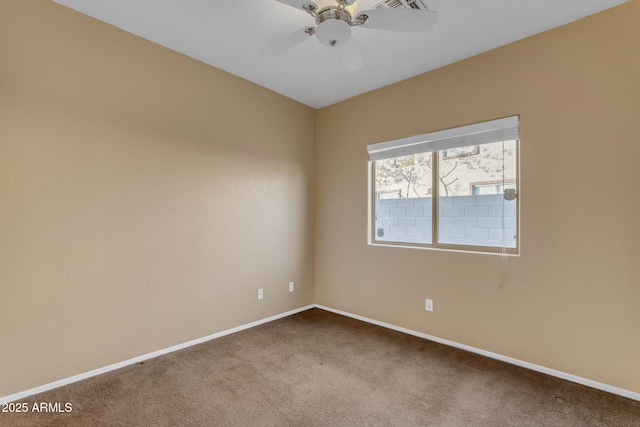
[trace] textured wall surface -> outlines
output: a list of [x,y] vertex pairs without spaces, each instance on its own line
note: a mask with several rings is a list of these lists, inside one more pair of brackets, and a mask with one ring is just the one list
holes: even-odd
[[[314,247],[315,111],[253,84],[45,0],[0,0],[0,326],[0,396],[11,394],[310,304],[314,297]],[[264,287],[265,299],[257,301],[256,289]],[[288,293],[288,281],[296,281],[296,292]]]
[[[640,393],[640,244],[638,183],[640,179],[640,83],[640,2],[632,1],[608,11],[318,111],[316,302],[343,310],[627,389]],[[520,114],[521,158],[521,257],[509,258],[505,274],[500,256],[420,250],[367,245],[367,144],[514,115]],[[433,298],[436,309],[432,314],[424,311],[424,298]],[[332,126],[347,117],[349,126]]]

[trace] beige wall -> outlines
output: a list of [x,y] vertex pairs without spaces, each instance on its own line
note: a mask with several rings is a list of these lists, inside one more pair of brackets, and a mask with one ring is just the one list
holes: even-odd
[[[640,2],[634,1],[617,8],[537,36],[320,110],[318,114],[317,167],[316,302],[322,304],[637,392],[640,392],[640,200],[638,196],[640,175]],[[522,256],[509,259],[505,282],[501,288],[501,258],[497,256],[367,246],[367,144],[516,114],[521,116]],[[434,298],[435,312],[427,313],[424,309],[424,298]],[[350,126],[331,126],[346,121]]]
[[[0,327],[0,397],[310,304],[314,297],[315,110],[223,72],[45,0],[0,0]],[[256,290],[265,288],[265,300],[257,301]],[[296,292],[288,293],[288,281],[296,280]]]

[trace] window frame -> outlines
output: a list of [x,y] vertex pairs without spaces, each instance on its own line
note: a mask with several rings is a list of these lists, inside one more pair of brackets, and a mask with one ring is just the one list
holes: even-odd
[[[515,198],[516,238],[516,247],[507,247],[472,245],[451,243],[443,243],[439,241],[440,225],[440,204],[439,163],[442,150],[442,159],[449,159],[444,154],[444,149],[432,151],[431,165],[432,175],[431,179],[432,219],[431,223],[432,229],[432,235],[431,244],[423,243],[385,241],[377,240],[376,217],[376,178],[375,162],[381,160],[368,160],[368,167],[368,212],[368,245],[374,246],[397,247],[443,251],[500,255],[519,256],[521,247],[521,222],[520,217],[521,193],[520,164],[521,140],[518,130],[518,138],[505,139],[501,141],[508,141],[515,140],[515,183],[517,197]],[[511,180],[504,180],[504,182],[514,182]],[[462,126],[451,129],[465,128]],[[469,146],[477,145],[474,143],[470,143]],[[392,158],[403,157],[397,156]]]

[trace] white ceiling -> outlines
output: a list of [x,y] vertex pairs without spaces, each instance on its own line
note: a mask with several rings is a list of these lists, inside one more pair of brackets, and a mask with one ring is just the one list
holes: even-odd
[[[438,24],[429,33],[397,33],[354,27],[353,35],[361,49],[365,63],[364,68],[351,72],[344,71],[332,49],[321,45],[313,36],[281,55],[271,57],[262,51],[269,43],[291,32],[314,24],[313,18],[301,11],[271,0],[53,0],[61,4],[258,84],[315,108],[320,108],[377,88],[423,73],[621,4],[626,0],[423,0],[427,7],[438,12]],[[380,0],[357,0],[358,10],[364,10]],[[319,6],[334,4],[332,0],[315,0]]]

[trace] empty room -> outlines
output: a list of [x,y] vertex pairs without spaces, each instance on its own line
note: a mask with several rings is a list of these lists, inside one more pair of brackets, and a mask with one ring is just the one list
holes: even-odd
[[0,0],[0,426],[176,426],[640,426],[640,0],[486,0],[232,0]]

